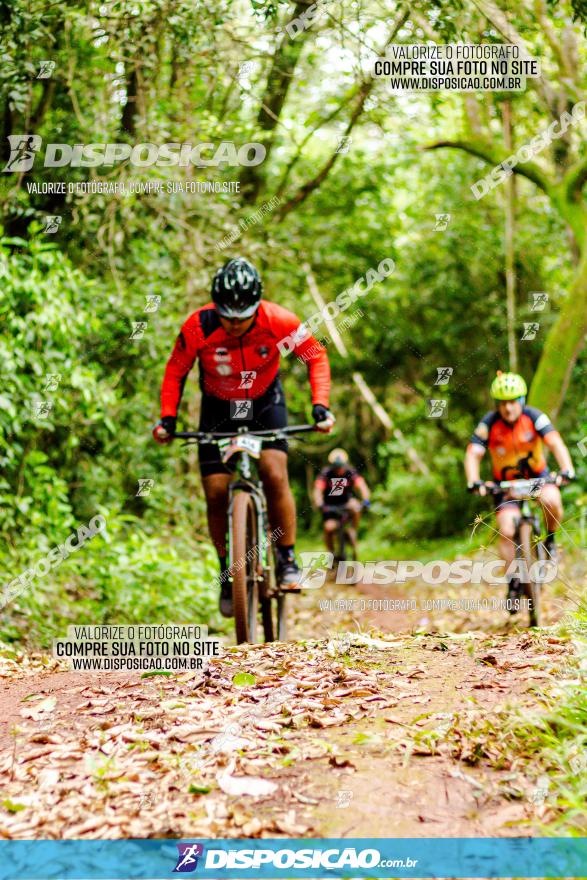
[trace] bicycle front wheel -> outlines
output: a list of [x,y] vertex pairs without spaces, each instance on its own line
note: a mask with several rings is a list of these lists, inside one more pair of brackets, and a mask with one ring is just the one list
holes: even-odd
[[257,642],[258,588],[257,576],[258,554],[257,513],[253,499],[248,492],[240,491],[234,496],[231,526],[231,559],[233,591],[233,602],[237,643]]
[[522,558],[524,562],[527,575],[524,585],[529,607],[529,626],[534,627],[541,626],[541,575],[537,570],[542,568],[534,563],[544,562],[544,548],[538,536],[534,530],[530,522],[522,522],[520,526],[519,538]]

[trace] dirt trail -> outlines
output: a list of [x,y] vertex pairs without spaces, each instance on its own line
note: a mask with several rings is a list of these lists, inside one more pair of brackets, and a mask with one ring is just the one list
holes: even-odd
[[[531,798],[535,781],[524,777],[514,763],[497,771],[490,766],[491,747],[474,727],[487,719],[496,720],[503,706],[533,707],[568,666],[573,646],[544,630],[532,634],[513,628],[506,615],[446,616],[369,611],[366,620],[384,632],[382,638],[359,632],[356,612],[320,612],[320,602],[349,595],[349,588],[328,587],[298,601],[292,635],[300,642],[230,648],[203,673],[142,679],[137,675],[73,674],[40,655],[0,660],[0,770],[2,785],[0,838],[46,837],[277,836],[490,836],[531,834],[544,812]],[[351,590],[354,600],[379,599],[380,588],[365,585]],[[240,687],[232,679],[238,672],[252,673],[255,681]],[[560,599],[555,598],[546,611],[550,619],[557,617]]]

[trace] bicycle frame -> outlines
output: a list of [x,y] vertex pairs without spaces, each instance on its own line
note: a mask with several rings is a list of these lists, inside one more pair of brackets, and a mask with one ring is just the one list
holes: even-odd
[[[252,455],[245,450],[238,450],[231,458],[236,456],[236,473],[229,485],[228,528],[229,572],[235,563],[231,539],[232,531],[231,525],[235,498],[238,492],[245,491],[251,495],[257,514],[257,533],[259,537],[260,557],[263,569],[267,571],[269,567],[268,541],[267,536],[269,527],[267,503],[261,480],[255,478],[252,465]],[[265,429],[251,432],[244,425],[235,432],[176,432],[173,437],[186,440],[186,446],[195,443],[215,443],[221,447],[242,434],[269,440],[281,439],[293,434],[312,432],[316,430],[315,425],[297,425],[276,429]]]

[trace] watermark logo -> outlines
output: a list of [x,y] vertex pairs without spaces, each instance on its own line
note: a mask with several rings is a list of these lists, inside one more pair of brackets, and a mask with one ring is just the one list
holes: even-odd
[[161,301],[161,295],[146,295],[146,305],[144,309],[144,313],[153,313],[157,311],[160,305]]
[[153,487],[155,482],[153,479],[145,478],[141,478],[137,480],[138,484],[138,489],[136,493],[135,497],[145,497],[149,496]]
[[354,285],[341,292],[334,301],[329,303],[300,324],[297,329],[277,343],[280,354],[285,357],[311,336],[322,322],[327,319],[334,320],[341,312],[345,311],[360,297],[366,296],[377,282],[381,282],[395,271],[395,262],[390,258],[384,258],[379,264],[377,269],[368,269],[365,275],[357,280]]
[[22,134],[8,136],[9,145],[11,150],[9,158],[2,172],[25,172],[30,170],[33,166],[36,154],[39,150],[42,144],[42,138],[37,135]]
[[52,234],[56,233],[59,229],[61,225],[63,219],[61,215],[49,215],[45,217],[45,226],[43,232],[47,234]]
[[437,378],[433,385],[448,385],[451,377],[453,374],[453,367],[437,367]]
[[533,322],[525,322],[523,325],[523,333],[521,337],[522,341],[534,340],[536,337],[540,327],[539,323]]
[[586,111],[586,103],[581,101],[576,103],[573,107],[571,113],[566,111],[557,119],[552,122],[545,131],[541,132],[532,139],[529,144],[522,145],[517,151],[495,167],[485,176],[476,181],[470,188],[476,200],[480,199],[511,176],[516,165],[527,162],[549,147],[553,140],[563,137],[569,127],[584,119]]
[[56,66],[56,62],[51,60],[46,60],[41,63],[39,72],[36,78],[39,79],[47,79],[51,78]]
[[427,401],[428,405],[428,409],[427,418],[441,418],[445,416],[447,412],[447,407],[448,401],[445,399],[430,399]]
[[132,329],[131,334],[128,338],[131,340],[141,339],[145,334],[146,330],[148,326],[148,322],[144,321],[139,322],[132,322]]
[[444,231],[447,229],[451,219],[451,214],[447,213],[436,213],[435,216],[436,220],[434,228],[434,231]]
[[45,375],[45,381],[44,390],[51,392],[57,390],[62,378],[61,374],[54,373]]
[[549,297],[547,293],[543,292],[534,292],[529,295],[532,297],[531,307],[531,311],[543,311],[546,307],[549,301]]
[[253,370],[249,371],[244,370],[240,372],[241,379],[239,385],[239,389],[243,389],[247,390],[252,388],[257,375],[257,372]]
[[330,481],[331,487],[328,493],[331,496],[341,496],[344,492],[348,483],[348,479],[344,477],[332,477]]
[[339,140],[335,153],[346,154],[349,152],[352,142],[352,138],[349,136],[342,136]]
[[230,400],[230,418],[237,420],[248,420],[252,419],[252,410],[253,400]]
[[33,414],[36,418],[40,418],[47,417],[50,415],[54,405],[52,401],[44,400],[33,400],[31,403]]
[[182,873],[195,871],[198,863],[198,859],[203,855],[204,849],[203,845],[198,843],[177,843],[178,855],[177,862],[172,872],[180,872]]
[[[46,143],[43,166],[47,168],[70,167],[89,167],[112,166],[125,162],[134,167],[185,167],[189,166],[204,167],[238,166],[251,167],[260,165],[266,157],[266,147],[260,142],[250,142],[239,146],[233,142],[223,141],[217,146],[210,142],[195,144],[174,142],[161,144],[146,142],[134,144],[124,143],[100,143],[80,144]],[[8,135],[11,154],[3,172],[23,172],[31,170],[43,142],[41,136],[28,134]]]
[[587,434],[585,437],[580,440],[577,444],[577,447],[583,457],[587,456]]
[[337,790],[336,808],[345,809],[349,807],[351,803],[353,796],[353,790]]

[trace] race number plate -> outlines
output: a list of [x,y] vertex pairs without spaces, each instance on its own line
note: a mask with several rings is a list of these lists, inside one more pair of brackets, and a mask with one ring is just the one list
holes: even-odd
[[229,439],[222,455],[222,461],[225,462],[236,453],[241,453],[245,452],[256,458],[260,457],[262,446],[262,439],[253,435],[247,434],[241,434]]

